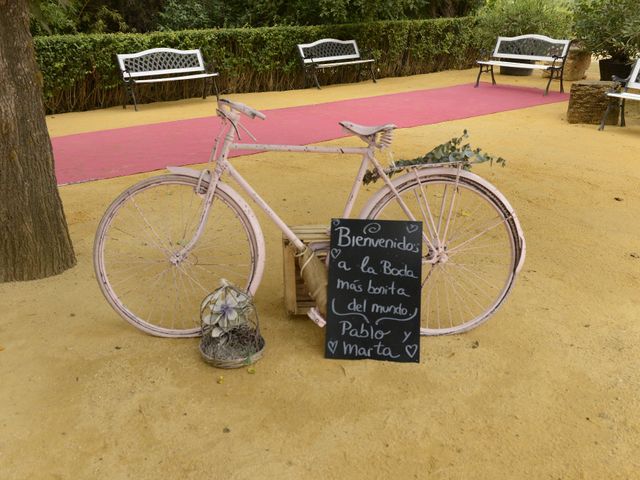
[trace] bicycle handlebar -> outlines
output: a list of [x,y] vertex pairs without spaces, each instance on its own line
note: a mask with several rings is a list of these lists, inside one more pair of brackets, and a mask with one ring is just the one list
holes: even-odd
[[229,100],[228,99],[220,98],[217,103],[225,105],[230,109],[235,110],[253,119],[253,118],[257,117],[263,120],[266,119],[266,115],[259,111],[242,103]]

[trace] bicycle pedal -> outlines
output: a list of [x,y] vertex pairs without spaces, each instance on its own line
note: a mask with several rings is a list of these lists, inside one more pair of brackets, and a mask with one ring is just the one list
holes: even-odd
[[314,307],[310,309],[309,309],[307,313],[307,316],[315,323],[320,327],[325,327],[326,323],[326,321],[324,318],[317,309],[318,308]]

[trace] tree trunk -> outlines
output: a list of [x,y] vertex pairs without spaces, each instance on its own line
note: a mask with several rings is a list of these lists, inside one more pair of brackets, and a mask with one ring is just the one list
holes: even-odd
[[33,44],[29,29],[29,17],[27,0],[0,0],[0,282],[37,279],[57,274],[75,265],[76,261],[56,183],[52,148],[46,125],[42,96],[42,77],[36,64]]

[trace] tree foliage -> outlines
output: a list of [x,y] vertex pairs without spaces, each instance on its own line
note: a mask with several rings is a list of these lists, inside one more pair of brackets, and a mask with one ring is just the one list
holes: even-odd
[[314,25],[356,23],[384,20],[418,19],[463,16],[475,10],[484,0],[233,0],[147,0],[143,2],[136,0],[34,0],[40,7],[43,19],[48,28],[44,28],[37,22],[32,22],[32,33],[41,35],[49,34],[140,32],[210,28],[254,27],[284,25]]
[[488,50],[494,46],[498,36],[515,36],[527,34],[540,34],[559,39],[568,39],[572,38],[573,20],[570,4],[565,0],[489,0],[478,10],[479,39],[483,47]]
[[89,33],[142,32],[154,30],[156,26],[155,16],[162,6],[165,0],[146,0],[142,2],[135,0],[32,0],[32,12],[36,6],[39,10],[39,16],[32,15],[31,30],[34,35]]
[[594,55],[605,57],[610,57],[616,60],[627,62],[634,58],[640,51],[640,10],[638,6],[638,0],[575,0],[575,26],[577,36]]

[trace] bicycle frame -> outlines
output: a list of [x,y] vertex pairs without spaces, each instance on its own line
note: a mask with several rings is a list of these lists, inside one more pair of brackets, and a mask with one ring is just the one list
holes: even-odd
[[[360,190],[367,166],[371,165],[377,172],[396,197],[401,207],[412,221],[416,219],[401,198],[392,182],[375,156],[375,150],[379,148],[374,142],[365,147],[343,147],[283,145],[272,144],[240,143],[235,141],[239,133],[238,127],[242,128],[253,138],[246,128],[240,124],[240,113],[232,110],[220,116],[229,123],[220,152],[216,156],[218,139],[217,138],[209,160],[215,162],[215,167],[211,175],[204,205],[196,232],[188,244],[173,256],[171,261],[177,263],[188,255],[195,245],[203,232],[216,188],[223,174],[227,172],[253,201],[264,211],[298,250],[304,250],[304,245],[302,241],[260,195],[252,187],[231,164],[228,157],[230,152],[236,150],[269,151],[276,151],[306,153],[349,154],[362,156],[361,163],[342,213],[342,218],[349,218],[351,214]],[[205,170],[201,176],[207,174],[209,170]],[[431,243],[423,232],[427,243]],[[225,127],[223,123],[222,133]]]

